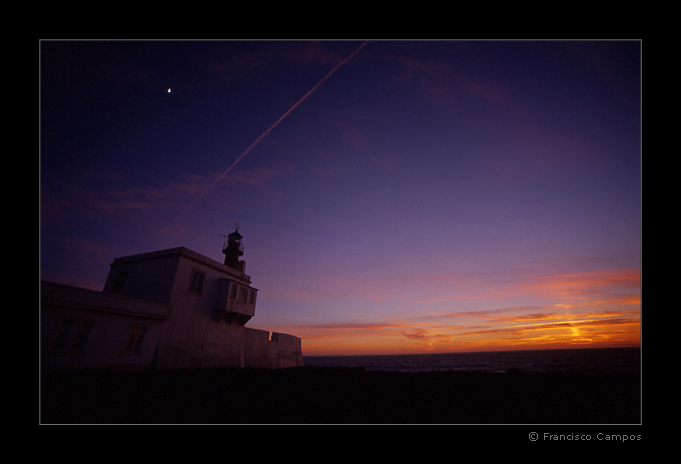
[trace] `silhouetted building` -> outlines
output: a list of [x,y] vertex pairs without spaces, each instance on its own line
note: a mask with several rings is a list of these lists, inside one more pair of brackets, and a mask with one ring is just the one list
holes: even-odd
[[223,264],[182,247],[114,259],[102,292],[43,281],[41,285],[41,345],[42,365],[45,371],[71,369],[163,369],[229,367],[279,368],[301,366],[303,362],[300,337],[248,328],[246,324],[254,316],[258,290],[251,285],[251,277],[245,273],[245,263],[239,259],[243,254],[242,236],[235,230],[222,248],[226,258]]

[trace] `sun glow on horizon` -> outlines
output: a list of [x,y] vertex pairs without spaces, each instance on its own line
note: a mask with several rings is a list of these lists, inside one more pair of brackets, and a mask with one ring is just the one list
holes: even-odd
[[[524,292],[526,297],[541,300],[543,304],[521,306],[497,307],[490,309],[427,313],[428,304],[423,304],[413,317],[389,317],[373,322],[341,322],[310,324],[285,327],[287,331],[302,338],[304,356],[321,355],[403,354],[424,353],[580,348],[640,346],[640,273],[629,270],[542,277],[535,282],[521,282],[515,290],[509,287],[503,289],[504,294]],[[489,297],[489,306],[504,298]]]

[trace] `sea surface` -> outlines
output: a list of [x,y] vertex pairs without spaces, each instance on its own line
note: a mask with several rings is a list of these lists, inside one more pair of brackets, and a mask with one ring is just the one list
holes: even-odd
[[556,372],[589,374],[610,373],[622,373],[639,374],[641,370],[641,348],[611,348],[515,351],[462,353],[391,355],[339,356],[304,356],[305,366],[340,367],[363,367],[367,370],[376,371],[390,371],[411,372],[456,370],[463,371],[476,371],[498,373],[507,372],[511,369],[518,369],[530,373]]

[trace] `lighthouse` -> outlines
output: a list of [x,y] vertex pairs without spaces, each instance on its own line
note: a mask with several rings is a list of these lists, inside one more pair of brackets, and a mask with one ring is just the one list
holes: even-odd
[[245,272],[245,261],[240,261],[240,257],[244,255],[242,241],[243,237],[238,231],[238,226],[233,233],[228,235],[228,240],[226,244],[223,244],[223,249],[222,251],[225,256],[224,263],[225,265],[241,272]]

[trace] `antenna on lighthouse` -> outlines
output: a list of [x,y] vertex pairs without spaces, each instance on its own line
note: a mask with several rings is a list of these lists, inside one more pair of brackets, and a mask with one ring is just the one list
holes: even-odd
[[[239,224],[237,223],[233,224],[235,225],[235,232],[238,232],[239,226]],[[218,236],[223,237],[229,237],[229,236],[225,234],[219,234],[221,233],[217,234]]]

